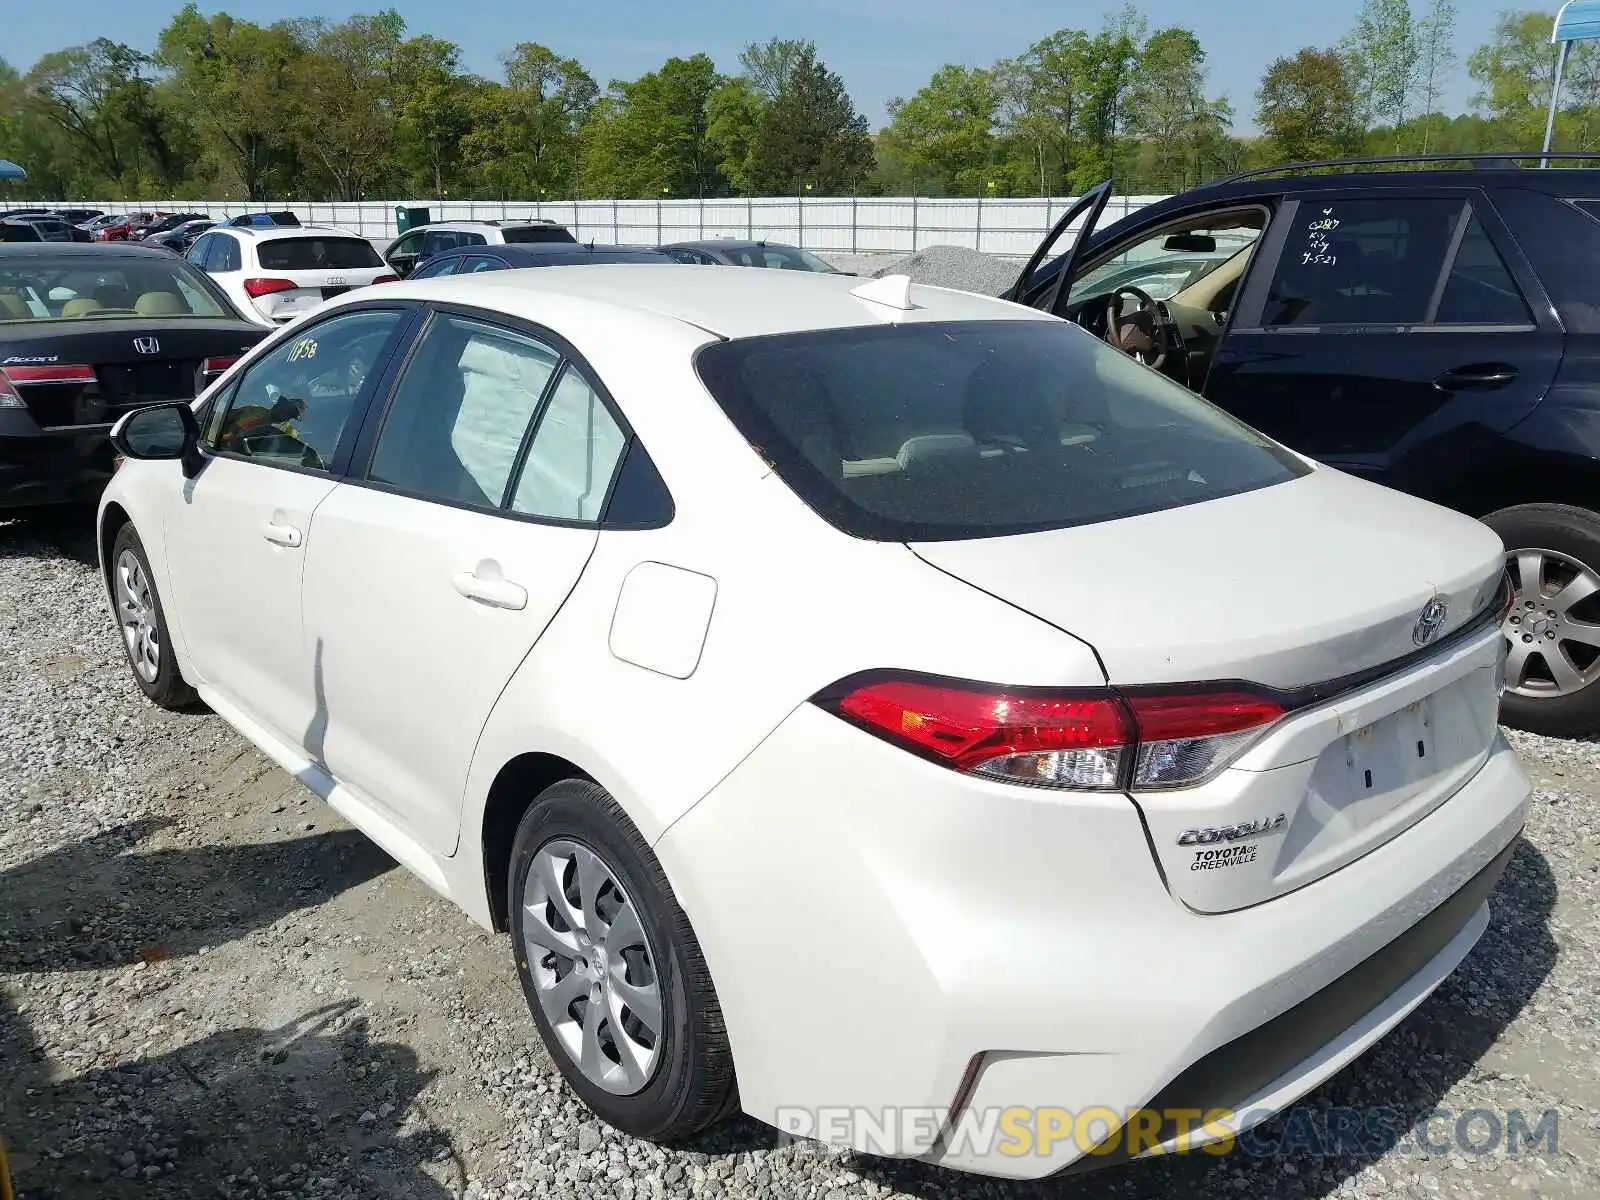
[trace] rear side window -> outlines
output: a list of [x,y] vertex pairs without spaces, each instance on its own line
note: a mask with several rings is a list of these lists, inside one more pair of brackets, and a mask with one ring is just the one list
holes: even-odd
[[268,270],[301,271],[352,269],[361,269],[383,266],[382,259],[370,243],[363,239],[355,238],[295,237],[262,242],[258,248],[258,258],[262,268]]
[[858,537],[893,541],[967,539],[1089,524],[1196,503],[1284,482],[1308,470],[1298,459],[1178,385],[1066,322],[1025,320],[875,326],[735,340],[708,346],[695,359],[701,380],[748,441],[810,507],[841,530]]
[[590,522],[598,520],[625,447],[626,437],[598,394],[578,370],[569,364],[564,370],[538,426],[511,505],[515,512],[555,519]]
[[206,261],[206,270],[213,272],[235,272],[243,269],[240,244],[235,238],[225,235],[218,235],[217,242]]
[[1414,324],[1424,322],[1462,210],[1462,201],[1448,198],[1416,197],[1302,202],[1270,287],[1262,324],[1271,327],[1341,324]]
[[502,235],[504,242],[509,244],[526,243],[575,243],[576,239],[569,231],[562,227],[553,225],[529,225],[503,228]]
[[1521,292],[1477,216],[1473,216],[1468,224],[1442,294],[1435,322],[1495,325],[1533,325],[1531,313]]

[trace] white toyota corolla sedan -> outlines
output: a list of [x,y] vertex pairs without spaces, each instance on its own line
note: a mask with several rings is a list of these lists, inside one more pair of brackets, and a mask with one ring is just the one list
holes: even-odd
[[648,1138],[678,1139],[739,1108],[792,1133],[1016,1178],[1226,1138],[1300,1096],[1385,1034],[1445,979],[1487,927],[1487,900],[1524,822],[1529,783],[1497,729],[1505,581],[1498,537],[1478,522],[1305,461],[1068,323],[1001,301],[888,279],[620,265],[535,269],[402,284],[346,296],[261,343],[194,403],[136,411],[114,431],[122,461],[98,511],[103,570],[136,683],[160,706],[205,702],[434,889],[509,938],[534,1020],[571,1088],[612,1125]]

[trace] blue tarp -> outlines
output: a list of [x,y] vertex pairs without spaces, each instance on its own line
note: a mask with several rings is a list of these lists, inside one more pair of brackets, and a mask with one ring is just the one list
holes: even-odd
[[26,173],[22,168],[9,160],[0,159],[0,180],[26,180]]
[[1552,38],[1553,43],[1589,40],[1600,38],[1600,0],[1570,0],[1559,10]]

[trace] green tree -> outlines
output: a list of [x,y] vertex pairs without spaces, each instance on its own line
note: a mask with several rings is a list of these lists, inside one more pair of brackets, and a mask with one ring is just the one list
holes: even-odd
[[659,69],[631,82],[613,81],[606,94],[596,104],[583,132],[581,178],[586,195],[627,197],[720,195],[725,185],[709,135],[709,100],[723,82],[709,56],[699,53],[690,58],[671,58]]
[[1365,0],[1352,30],[1341,47],[1347,57],[1347,72],[1355,94],[1358,119],[1364,127],[1379,122],[1397,127],[1404,122],[1415,90],[1420,50],[1408,0]]
[[1301,161],[1333,157],[1354,152],[1359,147],[1363,129],[1357,114],[1356,100],[1343,57],[1336,51],[1305,48],[1292,57],[1281,57],[1271,64],[1257,92],[1257,120],[1264,131],[1272,153],[1279,161]]
[[1417,104],[1421,115],[1419,151],[1428,154],[1435,123],[1430,120],[1438,111],[1442,97],[1454,73],[1457,63],[1455,44],[1457,10],[1452,0],[1432,0],[1427,15],[1418,21],[1416,35],[1418,57],[1416,82]]
[[333,25],[320,18],[304,23],[310,51],[295,64],[292,106],[295,141],[303,163],[318,164],[339,200],[359,200],[392,172],[397,132],[395,93],[404,21],[392,8],[373,15],[357,15]]
[[994,128],[1001,98],[995,75],[991,70],[946,64],[920,90],[908,98],[889,101],[890,123],[880,136],[880,151],[913,175],[915,189],[925,194],[980,194],[986,187],[995,158]]
[[752,193],[753,151],[762,118],[770,103],[745,76],[725,80],[710,97],[707,110],[707,138],[720,173],[735,194]]
[[1140,50],[1138,69],[1128,99],[1128,131],[1149,143],[1151,164],[1141,175],[1141,185],[1158,191],[1183,190],[1204,176],[1207,155],[1225,140],[1233,112],[1225,99],[1209,100],[1205,95],[1205,52],[1195,34],[1185,28],[1169,28],[1154,33]]
[[409,38],[398,47],[396,65],[397,158],[408,167],[414,187],[418,182],[439,197],[456,181],[461,153],[461,142],[471,129],[469,95],[472,83],[459,72],[460,49],[453,42],[424,35]]
[[168,72],[167,84],[178,114],[193,130],[202,151],[224,183],[235,179],[252,201],[264,201],[274,186],[281,192],[290,186],[296,164],[291,134],[291,112],[285,98],[293,94],[296,69],[308,51],[298,29],[288,22],[265,27],[220,13],[204,18],[193,3],[187,5],[161,33],[155,59]]
[[[1502,128],[1502,144],[1511,149],[1531,149],[1540,146],[1554,79],[1554,56],[1549,40],[1554,17],[1544,12],[1502,12],[1489,42],[1475,51],[1468,60],[1469,75],[1479,87],[1473,101]],[[1581,44],[1575,47],[1568,66],[1576,77],[1583,77],[1594,47]],[[1575,93],[1568,93],[1569,106]]]
[[809,42],[798,51],[776,96],[761,115],[749,150],[749,185],[758,191],[793,195],[808,187],[821,195],[853,190],[873,169],[874,161],[868,121],[856,111],[841,77],[820,62]]
[[807,56],[814,61],[816,54],[814,41],[773,38],[766,42],[749,44],[742,51],[739,59],[744,77],[756,92],[770,101],[778,98],[784,91],[795,71]]

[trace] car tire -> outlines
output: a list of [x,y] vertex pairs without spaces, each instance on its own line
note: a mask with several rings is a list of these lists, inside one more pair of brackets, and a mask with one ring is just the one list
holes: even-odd
[[[1518,594],[1505,628],[1509,647],[1507,689],[1502,698],[1501,719],[1507,726],[1546,736],[1581,737],[1600,732],[1600,646],[1561,637],[1565,628],[1589,637],[1587,626],[1600,624],[1600,514],[1573,506],[1550,504],[1528,504],[1505,509],[1483,518],[1501,537]],[[1570,612],[1561,606],[1562,591],[1580,575],[1586,575],[1578,590],[1594,589],[1570,605]],[[1572,688],[1572,675],[1559,682],[1550,655],[1562,655],[1561,673],[1572,667],[1583,682]],[[1520,658],[1531,651],[1535,659],[1525,673]],[[1537,571],[1540,577],[1535,588],[1523,576]]]
[[111,550],[108,582],[127,661],[135,681],[148,699],[163,709],[182,710],[197,704],[198,694],[184,679],[176,661],[163,608],[142,543],[132,523],[122,525]]
[[737,1091],[732,1057],[715,989],[689,920],[677,902],[654,853],[614,799],[592,780],[566,779],[546,788],[525,812],[516,833],[509,866],[508,919],[517,971],[530,1009],[547,1048],[566,1081],[590,1109],[619,1131],[668,1144],[692,1136],[735,1110]]

